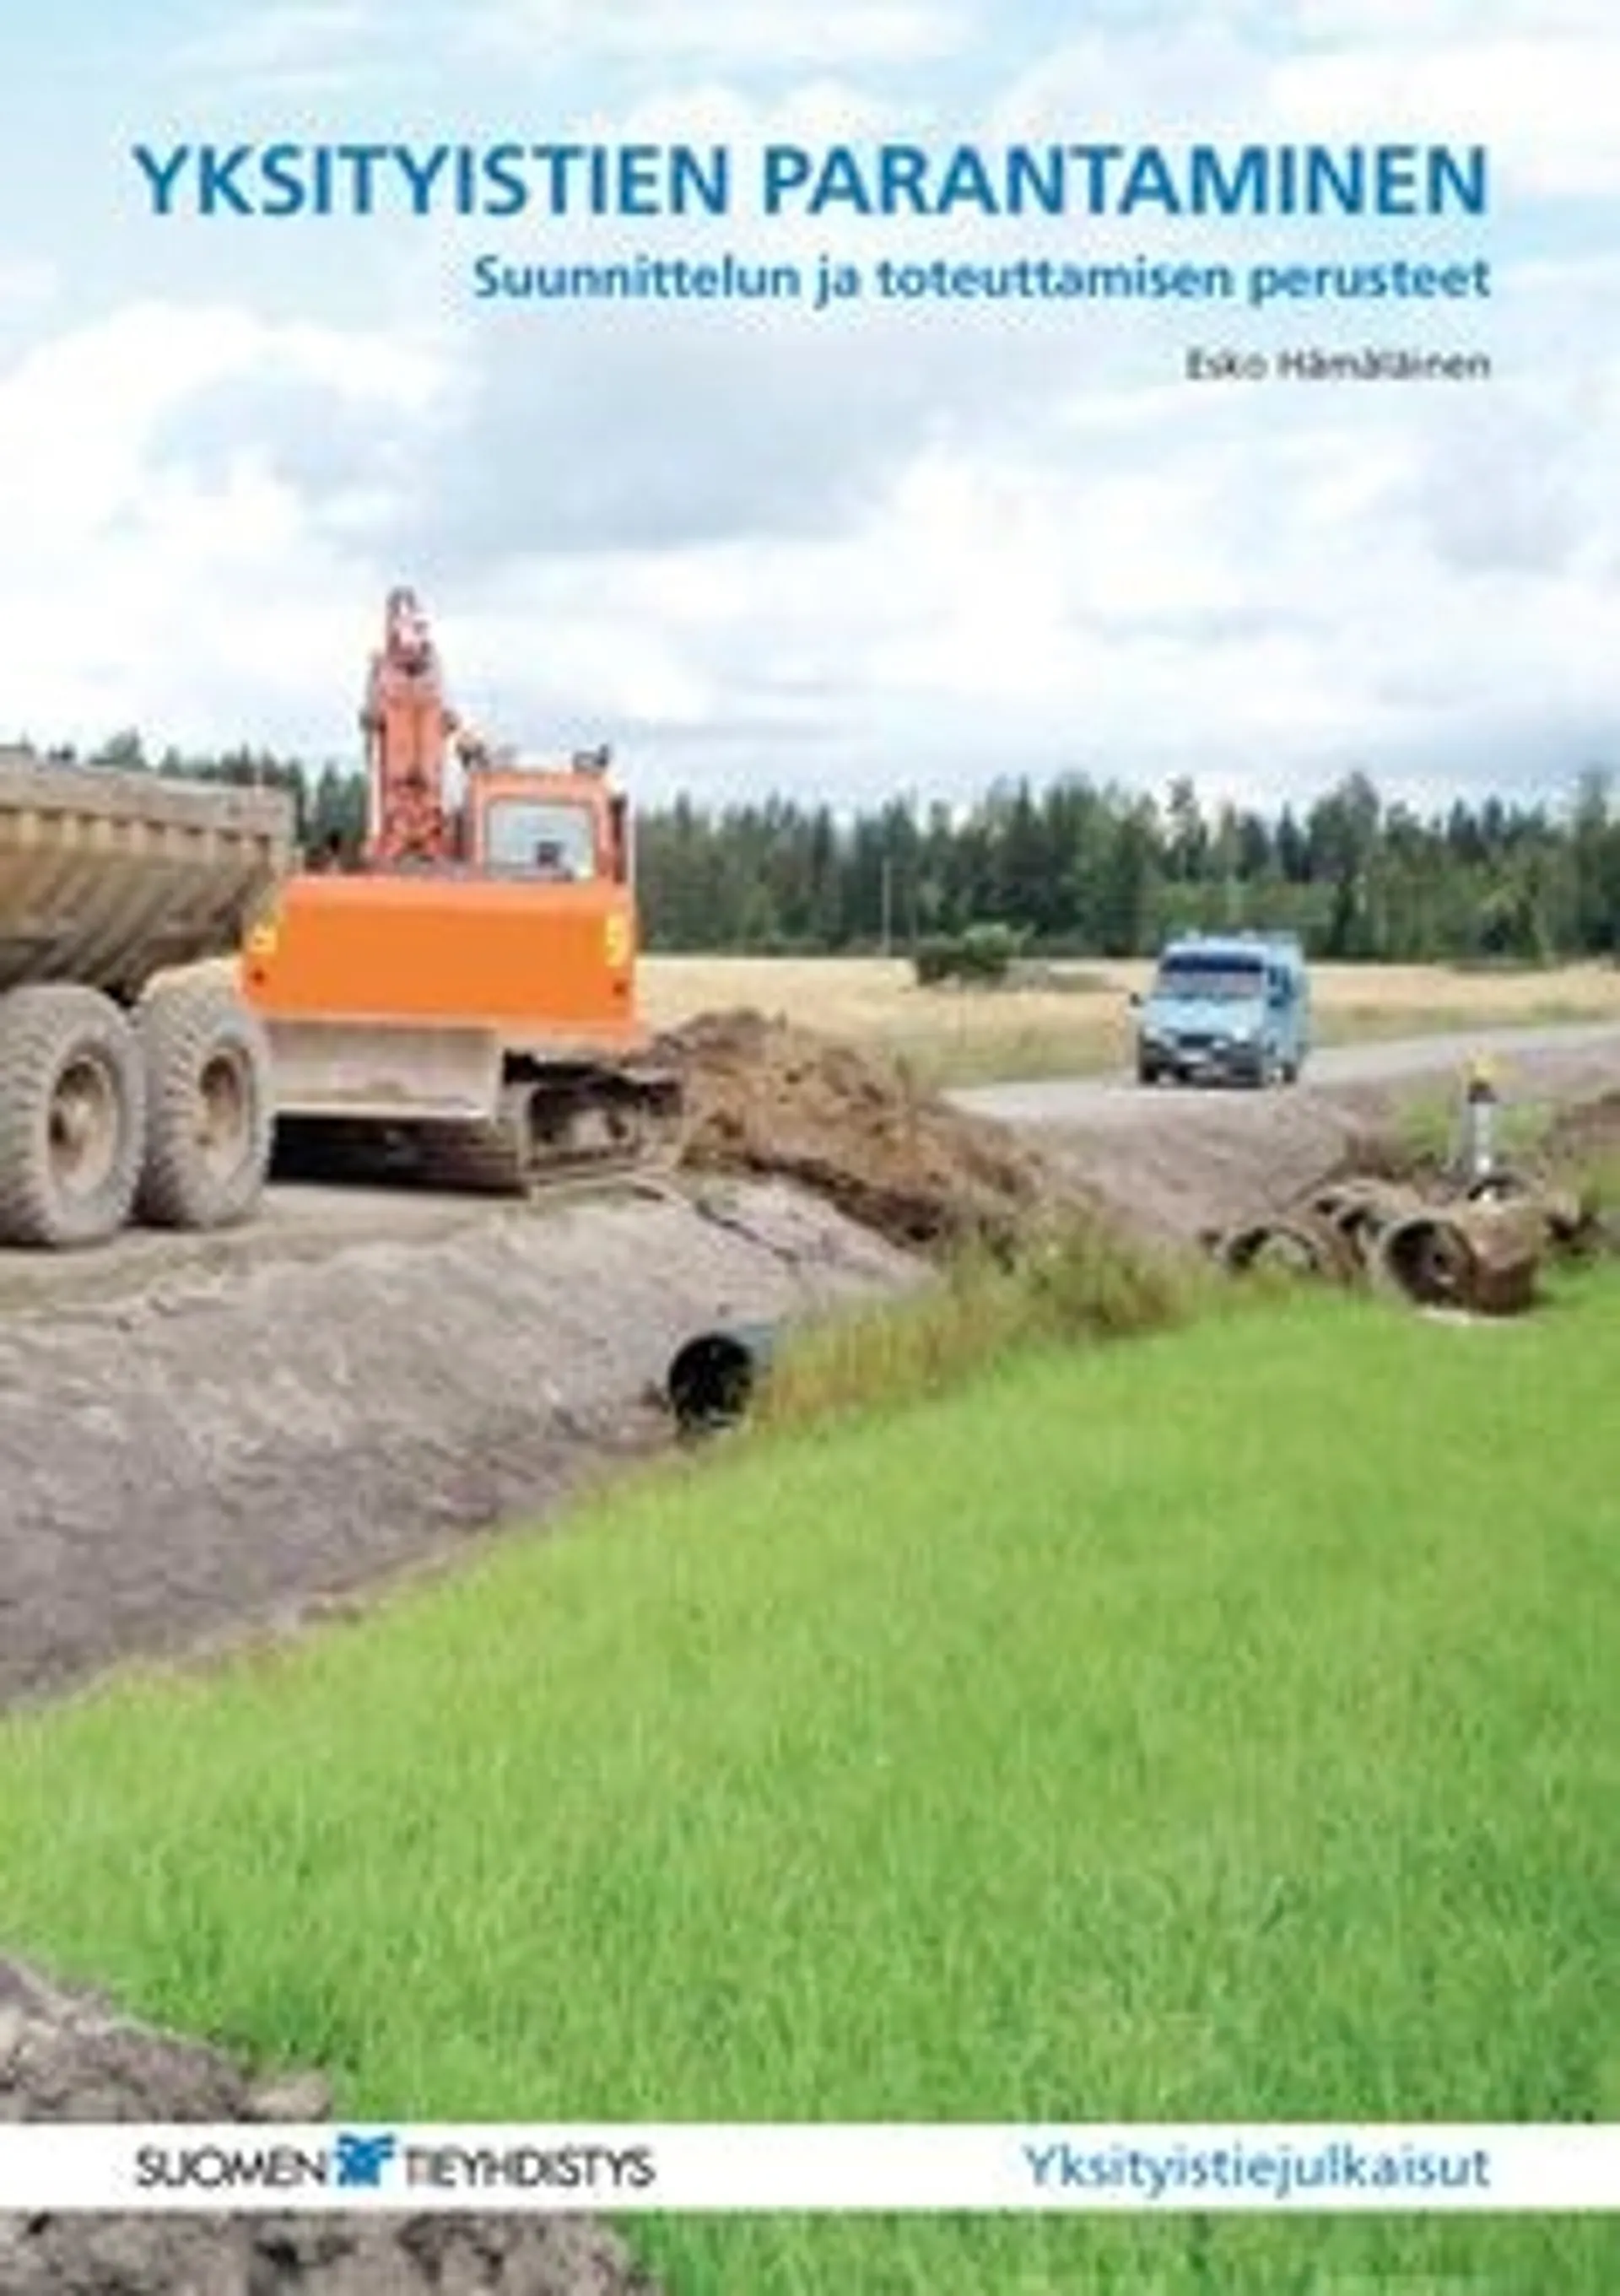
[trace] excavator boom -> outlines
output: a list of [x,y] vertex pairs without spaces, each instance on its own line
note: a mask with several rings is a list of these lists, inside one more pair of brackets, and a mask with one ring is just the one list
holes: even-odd
[[446,807],[447,751],[457,722],[445,702],[437,648],[413,590],[401,586],[391,592],[387,602],[383,644],[372,658],[360,723],[366,744],[368,808],[366,857],[373,865],[385,867],[404,861],[447,861],[454,857],[454,838]]

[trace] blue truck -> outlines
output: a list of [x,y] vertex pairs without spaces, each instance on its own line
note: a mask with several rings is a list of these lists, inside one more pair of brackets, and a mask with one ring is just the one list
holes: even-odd
[[1163,1078],[1260,1086],[1298,1081],[1310,1049],[1310,979],[1302,947],[1297,936],[1248,934],[1217,936],[1186,935],[1166,943],[1149,993],[1132,999],[1137,1013],[1135,1054],[1138,1080],[1150,1086]]

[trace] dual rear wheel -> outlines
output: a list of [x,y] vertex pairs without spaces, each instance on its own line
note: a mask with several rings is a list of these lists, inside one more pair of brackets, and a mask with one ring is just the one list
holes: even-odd
[[100,992],[78,984],[29,985],[0,997],[0,1243],[64,1250],[104,1241],[134,1218],[168,1228],[210,1229],[233,1225],[250,1212],[264,1185],[274,1133],[268,1043],[257,1019],[223,983],[176,980],[151,990],[130,1016]]

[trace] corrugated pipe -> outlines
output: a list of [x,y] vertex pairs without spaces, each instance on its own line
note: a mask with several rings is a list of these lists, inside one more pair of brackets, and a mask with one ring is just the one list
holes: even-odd
[[690,1435],[709,1433],[735,1424],[742,1419],[756,1398],[776,1350],[780,1327],[768,1323],[704,1330],[685,1341],[673,1356],[667,1376],[667,1397],[680,1431]]

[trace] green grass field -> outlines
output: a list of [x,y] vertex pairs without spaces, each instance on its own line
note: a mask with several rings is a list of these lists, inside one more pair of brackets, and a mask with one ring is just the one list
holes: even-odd
[[[345,2112],[413,2119],[1577,2119],[1620,2117],[1620,1520],[1614,1471],[1620,1284],[1592,1274],[1518,1324],[1453,1327],[1330,1294],[1077,1354],[1015,1352],[954,1394],[904,1410],[742,1439],[728,1456],[654,1473],[577,1516],[569,1535],[508,1545],[451,1585],[402,1596],[370,1622],[187,1679],[152,1677],[0,1729],[0,1939],[55,1967],[111,1984],[137,2009],[277,2061],[327,2065]],[[1620,2274],[1613,2219],[634,2219],[628,2230],[678,2296],[998,2296],[1466,2291],[1611,2296]]]

